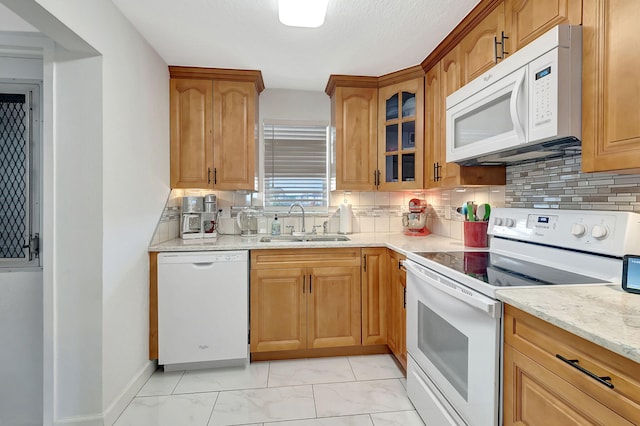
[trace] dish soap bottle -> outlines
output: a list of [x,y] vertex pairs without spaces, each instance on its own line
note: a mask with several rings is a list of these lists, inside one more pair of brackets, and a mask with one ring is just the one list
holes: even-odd
[[271,231],[271,235],[275,236],[279,236],[281,233],[281,225],[279,221],[278,220],[277,214],[276,214],[272,223]]

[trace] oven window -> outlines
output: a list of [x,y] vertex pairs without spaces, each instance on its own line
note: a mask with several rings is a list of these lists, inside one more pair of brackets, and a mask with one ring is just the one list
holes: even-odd
[[431,362],[466,401],[468,393],[468,368],[469,346],[468,338],[443,318],[422,303],[418,301],[418,348]]

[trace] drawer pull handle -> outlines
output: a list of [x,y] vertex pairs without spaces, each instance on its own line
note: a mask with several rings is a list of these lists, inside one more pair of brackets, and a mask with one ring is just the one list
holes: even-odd
[[556,357],[566,363],[577,369],[600,383],[612,389],[615,387],[611,382],[612,378],[608,376],[599,376],[584,368],[578,364],[580,360],[574,359],[568,359],[556,353]]

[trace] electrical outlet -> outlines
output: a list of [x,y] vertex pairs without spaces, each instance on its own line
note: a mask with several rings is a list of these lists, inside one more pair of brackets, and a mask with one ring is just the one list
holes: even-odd
[[230,208],[226,207],[221,209],[222,210],[220,214],[220,218],[229,218],[231,217]]
[[450,220],[451,218],[451,210],[450,206],[445,206],[444,213],[445,218],[446,220]]

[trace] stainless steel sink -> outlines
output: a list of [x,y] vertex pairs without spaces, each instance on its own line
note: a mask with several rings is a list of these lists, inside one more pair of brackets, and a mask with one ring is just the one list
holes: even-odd
[[316,235],[311,234],[307,235],[292,235],[270,236],[261,237],[259,241],[262,242],[326,242],[331,242],[350,241],[350,239],[343,235]]

